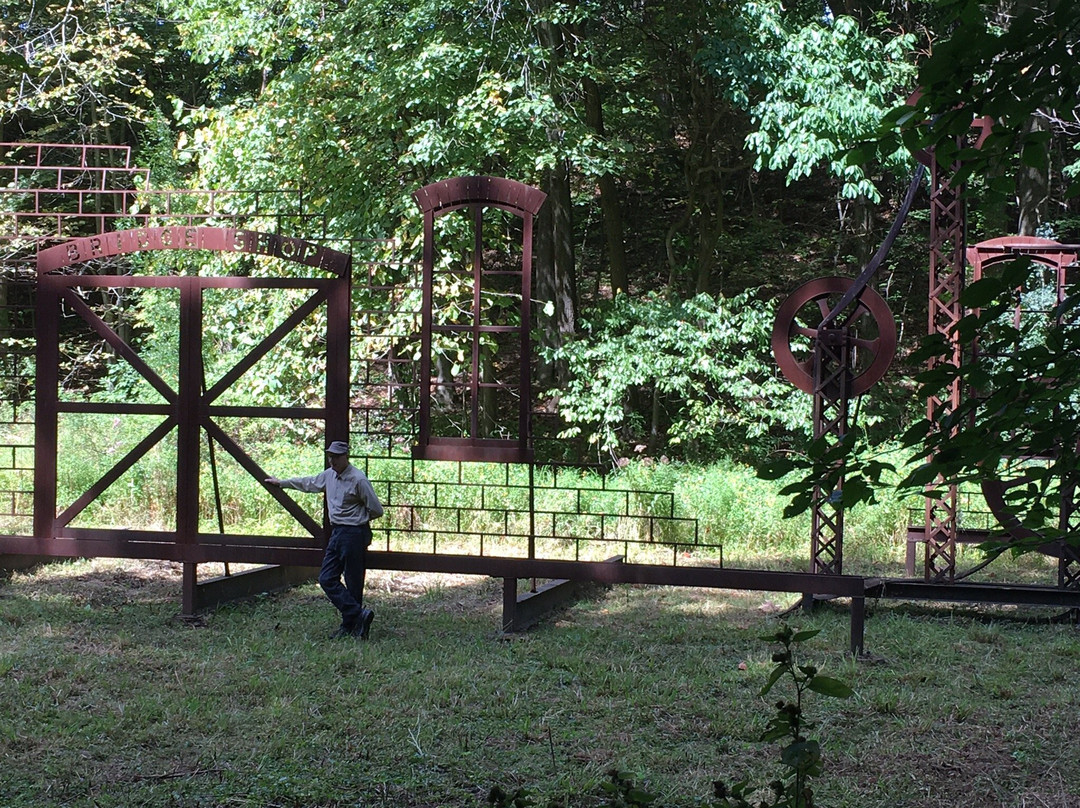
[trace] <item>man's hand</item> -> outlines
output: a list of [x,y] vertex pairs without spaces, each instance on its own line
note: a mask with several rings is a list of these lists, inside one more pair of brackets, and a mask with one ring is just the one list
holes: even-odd
[[268,485],[279,487],[281,486],[281,480],[275,477],[269,477],[264,480],[264,483]]

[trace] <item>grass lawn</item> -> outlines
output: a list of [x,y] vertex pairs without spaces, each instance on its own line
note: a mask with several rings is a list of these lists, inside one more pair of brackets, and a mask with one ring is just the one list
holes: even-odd
[[[371,642],[328,641],[336,615],[315,584],[221,609],[191,623],[179,619],[180,568],[166,563],[95,560],[50,565],[0,584],[0,800],[5,808],[59,806],[394,806],[483,806],[491,786],[531,789],[539,806],[556,797],[569,806],[608,806],[598,788],[614,767],[631,772],[667,808],[708,804],[713,779],[769,781],[780,773],[777,748],[756,742],[780,690],[759,699],[774,648],[757,637],[774,630],[792,595],[620,586],[565,611],[522,637],[498,637],[502,583],[491,579],[378,572],[369,574],[369,603],[377,612]],[[992,806],[1074,808],[1080,804],[1080,778],[1075,745],[1080,732],[1080,633],[1074,625],[1049,622],[1049,610],[935,607],[871,603],[866,632],[869,659],[847,659],[848,616],[839,606],[789,617],[795,627],[822,629],[808,645],[809,659],[857,691],[848,701],[812,697],[806,708],[824,748],[827,771],[814,783],[819,805],[828,808],[988,808]]]

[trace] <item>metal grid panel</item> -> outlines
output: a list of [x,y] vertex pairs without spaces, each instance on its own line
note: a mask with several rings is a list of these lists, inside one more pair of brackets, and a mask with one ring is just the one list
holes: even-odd
[[[554,468],[543,481],[529,486],[529,469],[522,465],[460,461],[401,460],[390,463],[370,456],[364,464],[386,506],[386,516],[373,526],[376,539],[371,548],[394,552],[437,553],[600,561],[618,551],[626,557],[648,556],[655,564],[666,558],[673,566],[686,556],[701,552],[721,562],[722,546],[700,537],[697,520],[679,515],[673,493],[615,487],[612,481],[599,477],[596,487],[578,485]],[[530,539],[535,539],[535,552],[529,552]]]

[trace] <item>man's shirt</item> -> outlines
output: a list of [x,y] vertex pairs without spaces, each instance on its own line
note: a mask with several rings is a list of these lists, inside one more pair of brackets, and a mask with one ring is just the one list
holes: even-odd
[[383,508],[369,480],[363,472],[349,463],[339,476],[331,467],[313,476],[288,478],[280,481],[281,487],[309,493],[324,492],[331,525],[361,525],[383,515]]

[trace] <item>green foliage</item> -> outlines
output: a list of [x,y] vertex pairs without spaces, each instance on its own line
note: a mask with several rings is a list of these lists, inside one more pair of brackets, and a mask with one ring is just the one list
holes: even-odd
[[85,143],[116,143],[115,133],[123,126],[148,120],[153,112],[153,91],[148,80],[148,71],[165,58],[152,40],[163,41],[172,27],[156,17],[154,6],[141,0],[73,0],[64,4],[22,1],[0,3],[0,49],[6,51],[0,65],[0,121],[16,121],[23,131],[42,141]]
[[[977,485],[992,477],[1003,481],[1010,524],[1002,525],[1003,531],[1014,531],[1007,545],[994,541],[983,548],[995,554],[1007,549],[1019,554],[1058,540],[1080,547],[1080,537],[1068,523],[1068,501],[1080,478],[1080,427],[1075,416],[1080,403],[1080,295],[1073,292],[1057,303],[1054,276],[1034,271],[1038,264],[1026,259],[1005,263],[1000,271],[968,286],[960,300],[968,312],[949,333],[926,336],[912,360],[929,364],[917,377],[920,399],[949,400],[954,384],[965,392],[956,408],[942,407],[934,418],[921,418],[910,425],[898,439],[907,462],[892,462],[893,443],[867,439],[863,430],[854,427],[839,441],[827,436],[809,443],[806,452],[773,458],[760,465],[758,475],[767,480],[787,480],[780,493],[792,498],[784,512],[789,517],[809,509],[817,494],[838,507],[875,503],[882,488],[895,487],[900,497],[935,493],[934,485]],[[964,349],[957,363],[956,346],[977,346],[977,350]]]
[[[533,808],[537,805],[531,792],[524,788],[517,788],[510,792],[506,791],[500,786],[496,785],[490,789],[486,802],[494,808]],[[545,808],[563,808],[566,804],[561,800],[552,799],[545,804]]]
[[755,791],[746,780],[729,786],[720,780],[714,784],[716,801],[711,804],[718,808],[813,808],[815,803],[810,779],[822,775],[824,768],[819,741],[807,737],[806,733],[811,727],[804,713],[803,704],[805,694],[810,693],[844,699],[853,695],[853,690],[840,680],[822,675],[815,664],[800,664],[798,646],[817,635],[819,630],[795,631],[785,624],[773,634],[761,638],[779,644],[782,648],[771,656],[775,666],[760,693],[763,698],[782,680],[788,682],[794,694],[790,700],[780,699],[775,706],[775,711],[760,739],[764,742],[781,742],[780,758],[788,774],[769,783],[771,801],[750,801]]
[[[777,432],[799,432],[805,425],[806,400],[779,377],[769,351],[772,311],[749,291],[729,299],[700,295],[684,302],[651,295],[639,301],[621,295],[595,319],[579,339],[554,352],[553,359],[568,362],[570,378],[559,398],[560,413],[569,426],[562,436],[588,435],[589,443],[604,451],[615,451],[638,444],[653,444],[657,451],[704,457],[728,447],[743,447],[738,453],[751,457],[769,447]],[[664,415],[646,424],[640,413],[649,408],[631,405],[633,396],[648,401],[651,396]]]
[[[819,634],[820,630],[795,631],[785,624],[774,633],[760,639],[781,645],[782,649],[771,656],[775,666],[759,695],[765,698],[781,680],[788,682],[793,693],[792,700],[780,700],[759,742],[781,742],[780,761],[788,774],[769,783],[771,800],[752,801],[759,789],[744,781],[730,785],[719,779],[713,783],[713,800],[694,803],[703,808],[812,808],[815,804],[810,779],[822,775],[824,768],[819,741],[805,737],[811,726],[803,711],[803,701],[807,692],[843,700],[855,693],[845,682],[820,673],[814,664],[800,664],[797,647]],[[662,805],[657,796],[636,784],[634,774],[617,768],[608,772],[608,779],[598,786],[604,808],[646,808]],[[528,791],[520,788],[510,794],[497,785],[489,791],[488,802],[497,808],[528,808],[535,805]]]
[[[949,35],[938,40],[918,70],[917,85],[922,93],[913,104],[896,107],[885,118],[884,150],[893,150],[901,140],[911,150],[934,148],[940,165],[951,165],[957,158],[963,162],[954,181],[981,175],[993,178],[987,189],[1002,194],[1012,193],[1011,175],[1021,166],[1044,168],[1048,166],[1050,131],[1029,125],[1034,115],[1048,121],[1062,134],[1067,132],[1074,112],[1080,105],[1080,68],[1074,55],[1080,36],[1080,6],[1070,0],[1042,0],[1018,5],[1012,17],[999,16],[997,7],[974,0],[946,0],[938,5],[942,18],[954,23]],[[968,138],[972,120],[986,115],[994,121],[993,130],[977,150]]]
[[646,808],[656,802],[656,796],[634,784],[634,776],[630,773],[615,769],[609,773],[609,780],[600,784],[600,788],[606,808]]
[[[925,396],[945,396],[954,383],[968,392],[958,407],[914,424],[903,437],[905,445],[913,450],[912,467],[901,486],[913,491],[934,483],[940,478],[958,483],[978,482],[992,474],[1007,483],[1006,505],[1017,523],[1035,532],[1033,536],[1008,544],[1017,553],[1060,539],[1080,547],[1080,538],[1063,518],[1069,509],[1063,503],[1080,479],[1080,427],[1075,416],[1080,402],[1080,297],[1074,292],[1053,306],[1054,280],[1049,278],[1050,307],[1045,306],[1047,290],[1041,274],[1031,270],[1039,265],[1025,259],[1008,263],[1000,275],[983,278],[966,289],[961,300],[971,310],[949,335],[926,339],[920,356],[931,361],[930,368],[918,376]],[[957,365],[953,356],[953,344],[970,345],[977,339],[978,351]]]
[[784,510],[784,517],[792,517],[807,511],[815,502],[815,496],[819,496],[836,508],[850,508],[860,504],[872,504],[877,502],[877,492],[882,484],[890,479],[897,467],[886,458],[886,448],[872,444],[866,440],[864,430],[856,426],[851,428],[840,440],[828,434],[810,441],[805,452],[791,452],[769,458],[759,466],[758,473],[763,480],[791,479],[780,489],[781,496],[790,496],[791,500]]
[[[714,39],[705,53],[705,61],[719,76],[729,98],[748,109],[753,127],[745,142],[756,155],[755,167],[784,171],[789,184],[824,166],[841,181],[842,198],[864,196],[878,202],[882,195],[864,166],[848,162],[846,150],[875,131],[883,114],[897,102],[910,84],[914,70],[908,57],[915,44],[914,35],[888,32],[879,36],[862,29],[854,18],[843,16],[831,19],[808,15],[773,2],[750,2],[743,4],[737,24]],[[906,165],[911,157],[900,148],[885,158],[891,168]]]
[[[302,176],[314,191],[305,200],[310,209],[330,211],[335,234],[351,237],[398,235],[402,244],[413,244],[419,229],[411,192],[426,182],[457,174],[499,174],[535,184],[540,172],[566,158],[585,168],[598,161],[604,164],[608,146],[588,131],[574,107],[559,104],[549,81],[536,79],[556,70],[560,84],[577,84],[576,62],[555,64],[539,33],[549,16],[512,5],[479,5],[461,0],[436,0],[406,4],[384,1],[344,4],[291,0],[275,14],[219,14],[218,3],[173,3],[186,20],[181,29],[198,56],[226,71],[246,51],[264,76],[258,92],[211,107],[176,106],[183,133],[178,144],[182,158],[197,161],[205,180],[221,187],[293,186]],[[550,14],[567,11],[556,4]]]

